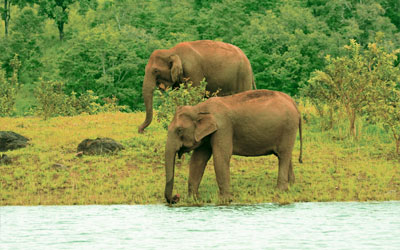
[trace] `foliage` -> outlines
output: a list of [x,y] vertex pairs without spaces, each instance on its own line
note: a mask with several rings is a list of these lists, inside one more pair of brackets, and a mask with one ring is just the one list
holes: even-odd
[[[328,26],[331,31],[330,33],[334,36],[338,43],[339,47],[345,45],[349,39],[356,39],[361,45],[365,46],[369,43],[374,41],[375,39],[376,32],[384,32],[386,39],[399,42],[399,36],[397,35],[399,31],[398,26],[396,29],[396,17],[389,11],[399,9],[398,4],[392,3],[397,0],[391,1],[382,0],[376,1],[370,0],[364,1],[342,0],[333,0],[327,1],[311,0],[307,2],[307,7],[313,10],[314,15],[324,21]],[[395,20],[392,24],[391,20]]]
[[18,70],[20,69],[21,65],[17,54],[16,54],[10,64],[13,69],[12,77],[7,78],[4,70],[0,68],[0,116],[9,116],[13,114],[15,107],[15,103],[17,92],[19,87],[18,76]]
[[10,23],[12,10],[12,6],[17,6],[20,8],[22,8],[26,6],[27,4],[32,5],[36,1],[34,0],[3,0],[4,4],[3,3],[1,7],[0,5],[0,15],[4,22],[4,27],[5,35],[7,38],[9,29],[8,27]]
[[29,81],[38,79],[42,65],[40,62],[40,57],[42,56],[41,39],[41,34],[43,31],[43,18],[38,17],[32,8],[26,8],[21,11],[20,15],[15,16],[11,25],[12,30],[11,30],[8,38],[0,42],[0,59],[3,63],[3,67],[9,75],[12,70],[10,63],[16,53],[18,54],[19,60],[22,62],[20,70],[19,68],[20,80],[23,84]]
[[218,92],[216,93],[211,93],[208,91],[206,89],[207,82],[203,79],[198,86],[193,86],[193,82],[186,83],[182,83],[179,88],[167,88],[164,93],[160,91],[157,92],[159,100],[155,102],[161,103],[158,108],[157,117],[157,121],[159,121],[166,130],[170,122],[171,122],[174,115],[177,107],[180,106],[190,105],[192,106],[197,104],[203,101],[207,98],[212,96],[216,96]]
[[400,86],[400,68],[395,66],[398,50],[389,53],[379,42],[383,39],[378,36],[377,43],[370,43],[367,49],[362,49],[361,45],[354,40],[350,40],[350,45],[345,47],[348,51],[348,55],[341,57],[333,58],[329,56],[326,57],[327,65],[323,71],[315,71],[313,76],[309,79],[309,85],[304,88],[305,95],[311,97],[314,103],[319,103],[319,105],[327,104],[332,108],[344,108],[350,123],[350,133],[354,138],[356,135],[356,118],[364,113],[371,121],[384,123],[392,131],[396,144],[396,152],[399,152],[400,122],[399,116]]
[[365,93],[369,88],[368,84],[369,84],[367,72],[368,68],[363,56],[360,53],[360,46],[355,40],[351,40],[350,45],[346,47],[350,50],[348,56],[333,58],[329,55],[326,57],[327,65],[323,71],[316,71],[309,81],[309,83],[307,95],[326,103],[332,107],[339,105],[345,109],[350,125],[350,133],[354,138],[356,135],[356,125],[355,123],[357,116],[361,114],[362,108],[368,100]]
[[324,32],[326,25],[313,17],[309,10],[303,8],[286,5],[279,8],[280,12],[276,15],[273,11],[268,11],[263,14],[256,14],[252,16],[249,27],[243,31],[241,35],[237,37],[233,40],[248,56],[253,68],[256,83],[259,88],[264,88],[282,91],[294,95],[298,92],[299,85],[303,85],[313,70],[323,67],[323,56],[327,51],[332,41]]
[[38,102],[37,113],[45,119],[56,116],[72,116],[85,113],[88,114],[96,114],[102,112],[115,112],[125,108],[125,107],[116,105],[116,98],[107,99],[105,105],[100,105],[97,101],[98,97],[94,95],[93,91],[89,90],[78,96],[74,91],[70,96],[65,94],[63,90],[64,84],[61,82],[53,82],[41,80],[35,90],[35,94]]
[[79,2],[79,14],[85,14],[89,8],[95,9],[97,6],[97,0],[65,0],[61,1],[53,0],[38,0],[39,8],[39,14],[46,16],[51,19],[53,19],[59,31],[59,39],[63,41],[64,35],[64,25],[68,23],[69,14],[69,10],[74,3]]
[[66,90],[69,92],[84,93],[88,90],[92,90],[95,94],[101,98],[108,98],[116,95],[120,105],[127,105],[136,110],[141,102],[142,104],[140,88],[143,78],[146,61],[143,57],[148,57],[146,48],[151,38],[141,30],[133,28],[125,27],[119,31],[115,31],[110,25],[100,25],[95,28],[77,33],[73,39],[67,42],[67,46],[63,48],[63,53],[59,61],[60,74],[66,81]]
[[[298,94],[300,86],[307,85],[312,72],[323,69],[327,62],[323,57],[328,54],[333,58],[344,56],[348,53],[344,47],[350,39],[355,39],[363,49],[371,42],[375,41],[378,33],[384,33],[385,39],[381,45],[393,51],[400,42],[399,4],[397,0],[333,0],[329,1],[311,0],[306,1],[216,0],[170,0],[166,1],[152,0],[85,0],[81,1],[0,0],[0,3],[11,2],[12,14],[8,35],[6,39],[3,24],[0,28],[0,61],[8,77],[12,72],[10,61],[17,52],[22,64],[20,71],[20,82],[24,84],[33,84],[39,77],[51,81],[61,81],[65,83],[65,90],[68,95],[74,92],[79,95],[90,89],[99,97],[100,104],[105,97],[116,96],[120,105],[127,105],[133,110],[143,110],[144,106],[141,89],[145,66],[152,50],[170,48],[180,42],[204,39],[218,40],[234,44],[243,50],[250,60],[258,88],[266,88],[285,92],[293,96]],[[57,31],[63,41],[57,38]]]
[[393,65],[397,60],[396,53],[400,52],[400,49],[391,53],[387,53],[383,48],[378,46],[380,44],[372,43],[374,44],[369,44],[368,49],[365,54],[369,63],[369,81],[373,84],[367,94],[370,100],[367,104],[365,108],[369,119],[374,122],[380,122],[384,124],[387,130],[390,130],[396,143],[396,153],[400,155],[400,68]]

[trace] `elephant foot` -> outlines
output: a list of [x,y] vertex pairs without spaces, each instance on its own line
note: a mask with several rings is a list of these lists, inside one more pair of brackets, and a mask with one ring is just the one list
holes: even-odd
[[282,191],[287,191],[288,189],[288,183],[286,182],[287,183],[279,182],[278,180],[277,188]]
[[229,194],[220,194],[219,199],[219,204],[222,205],[226,205],[232,202],[233,200],[231,195]]
[[189,193],[189,198],[193,200],[195,202],[197,202],[199,199],[199,194],[197,193],[198,194],[194,193]]

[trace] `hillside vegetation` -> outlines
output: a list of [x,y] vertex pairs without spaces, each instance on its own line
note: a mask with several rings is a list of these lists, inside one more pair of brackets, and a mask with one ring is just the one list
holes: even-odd
[[18,74],[22,92],[17,101],[17,108],[12,115],[24,115],[31,112],[38,104],[34,102],[32,89],[42,81],[49,82],[59,81],[64,84],[63,91],[70,95],[74,92],[78,96],[89,90],[99,97],[97,102],[105,104],[104,98],[116,97],[119,105],[124,105],[133,110],[142,110],[144,105],[141,94],[145,66],[152,50],[170,48],[180,42],[204,39],[218,40],[234,44],[243,50],[250,60],[254,73],[257,87],[283,91],[293,96],[299,93],[300,88],[307,85],[312,72],[323,69],[327,64],[325,56],[339,57],[347,53],[345,47],[352,38],[364,48],[370,43],[375,42],[378,33],[382,33],[384,38],[382,44],[389,53],[400,47],[400,5],[398,0],[332,0],[328,1],[312,0],[286,1],[270,0],[113,0],[51,1],[37,0],[0,0],[1,7],[5,1],[10,4],[8,9],[0,8],[0,12],[9,14],[9,20],[0,24],[0,64],[10,78],[13,72],[12,61],[16,55],[21,63]]

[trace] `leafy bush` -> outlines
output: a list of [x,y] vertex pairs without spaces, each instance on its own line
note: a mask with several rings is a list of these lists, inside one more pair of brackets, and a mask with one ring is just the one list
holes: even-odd
[[101,106],[98,102],[99,97],[95,95],[93,91],[88,90],[79,96],[74,91],[70,96],[65,94],[63,89],[65,84],[61,82],[43,81],[42,79],[35,90],[35,93],[38,104],[37,113],[45,119],[56,116],[71,116],[84,113],[91,114],[95,114],[103,112],[116,112],[126,108],[126,107],[116,105],[117,101],[115,97],[105,99],[105,104]]
[[7,116],[11,115],[14,111],[15,107],[15,101],[17,93],[19,87],[18,78],[18,71],[21,65],[20,61],[18,59],[18,55],[15,55],[13,59],[10,64],[13,69],[13,73],[11,77],[7,80],[6,72],[0,68],[0,116]]
[[356,119],[358,116],[365,115],[369,121],[382,123],[387,129],[391,131],[396,142],[396,152],[399,153],[400,143],[400,114],[399,110],[400,104],[400,70],[396,63],[398,59],[397,54],[400,50],[395,50],[389,53],[381,44],[382,38],[382,34],[378,34],[376,43],[370,43],[365,50],[354,40],[350,40],[350,45],[345,47],[348,51],[347,55],[340,57],[333,58],[326,56],[327,64],[323,71],[315,71],[307,86],[303,90],[306,95],[310,97],[312,101],[320,106],[326,104],[332,109],[339,108],[339,111],[344,110],[350,123],[350,133],[354,138],[356,135]]
[[379,44],[373,43],[368,45],[368,50],[365,52],[365,56],[370,63],[369,66],[371,69],[370,81],[372,85],[370,90],[367,94],[370,101],[366,103],[364,109],[370,121],[377,122],[381,122],[387,131],[391,131],[396,145],[396,153],[400,155],[400,68],[395,65],[398,58],[397,54],[400,53],[400,49],[396,50],[391,53],[386,52]]
[[161,103],[158,108],[157,116],[157,121],[161,123],[166,130],[173,117],[178,106],[195,105],[203,101],[209,97],[216,96],[218,92],[214,93],[210,93],[206,88],[207,83],[204,78],[198,86],[193,86],[192,82],[185,83],[181,83],[179,88],[171,89],[173,88],[167,88],[164,93],[160,91],[157,92],[159,96],[156,96],[156,103]]

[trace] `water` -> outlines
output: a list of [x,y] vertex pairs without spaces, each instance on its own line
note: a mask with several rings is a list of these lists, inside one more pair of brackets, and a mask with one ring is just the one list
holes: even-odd
[[0,207],[0,249],[400,249],[400,202],[359,203],[351,202],[347,203],[298,203],[285,206],[270,204],[243,206],[170,207],[160,205],[132,206],[126,205],[104,206],[68,206]]

